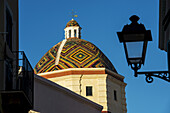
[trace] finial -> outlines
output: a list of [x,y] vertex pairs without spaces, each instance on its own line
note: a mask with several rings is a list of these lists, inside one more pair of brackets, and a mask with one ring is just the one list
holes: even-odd
[[74,13],[76,13],[72,8],[71,16],[73,20],[74,17],[78,17],[79,16]]
[[137,23],[137,22],[140,18],[137,16],[136,15],[132,15],[129,19],[132,23]]

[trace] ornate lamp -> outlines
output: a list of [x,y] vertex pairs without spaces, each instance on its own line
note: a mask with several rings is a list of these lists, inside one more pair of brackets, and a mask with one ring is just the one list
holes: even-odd
[[[128,65],[131,65],[131,67],[134,71],[134,76],[137,77],[139,73],[140,74],[145,74],[146,76],[146,80],[149,84],[150,83],[154,80],[153,79],[151,76],[153,76],[161,78],[162,77],[160,77],[162,73],[164,74],[163,76],[167,75],[168,72],[166,70],[165,73],[161,71],[153,72],[138,72],[138,71],[141,67],[142,63],[144,65],[145,58],[147,47],[147,45],[148,41],[152,41],[151,31],[150,30],[146,30],[143,24],[139,24],[138,21],[140,18],[138,16],[134,15],[130,17],[131,24],[127,25],[125,25],[122,31],[123,32],[117,32],[118,37],[120,42],[122,43],[123,42],[125,52]],[[164,77],[162,78],[166,78],[167,81],[169,81],[169,75],[168,77]]]

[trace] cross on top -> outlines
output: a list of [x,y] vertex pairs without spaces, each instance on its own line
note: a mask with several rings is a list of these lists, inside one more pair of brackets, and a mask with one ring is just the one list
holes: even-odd
[[72,18],[77,17],[79,16],[74,13],[76,13],[72,8],[71,16]]

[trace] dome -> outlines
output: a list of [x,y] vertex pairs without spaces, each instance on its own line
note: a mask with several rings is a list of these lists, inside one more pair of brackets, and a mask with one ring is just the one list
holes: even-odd
[[[34,69],[35,74],[47,72],[52,72],[52,71],[65,69],[72,68],[106,68],[112,71],[117,73],[114,67],[107,57],[102,53],[102,51],[93,44],[85,40],[76,38],[70,38],[66,40],[63,46],[62,45],[62,43],[64,40],[61,42],[60,42],[51,48],[40,60],[36,65]],[[59,61],[58,61],[57,65],[56,63],[57,57]],[[62,46],[62,48],[60,47],[61,46]]]
[[79,26],[80,27],[78,23],[78,22],[73,19],[69,21],[66,25],[66,27],[77,26]]

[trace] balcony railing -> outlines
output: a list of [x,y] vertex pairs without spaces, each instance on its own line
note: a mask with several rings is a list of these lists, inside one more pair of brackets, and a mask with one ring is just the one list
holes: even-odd
[[31,104],[33,107],[33,96],[34,92],[33,94],[34,88],[33,89],[34,83],[34,73],[33,69],[26,56],[24,52],[25,51],[17,51],[13,53],[18,55],[18,59],[17,60],[18,65],[17,69],[18,67],[17,86],[17,90],[22,91],[23,91]]
[[[33,89],[34,83],[34,73],[33,69],[28,60],[24,52],[22,51],[16,51],[12,53],[14,54],[13,58],[4,57],[7,65],[8,63],[6,73],[5,75],[7,80],[6,81],[6,86],[8,86],[4,91],[0,91],[0,102],[1,104],[0,109],[0,113],[1,113],[1,111],[8,111],[3,113],[29,113],[27,112],[31,109],[33,109],[33,103],[34,87]],[[8,84],[10,85],[7,85]]]

